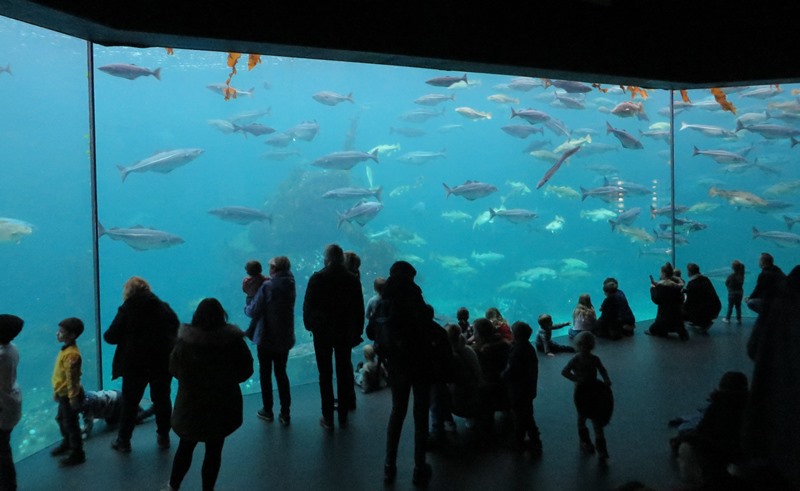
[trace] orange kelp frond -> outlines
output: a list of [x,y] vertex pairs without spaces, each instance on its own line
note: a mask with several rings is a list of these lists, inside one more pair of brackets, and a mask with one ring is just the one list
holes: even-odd
[[686,103],[690,104],[691,102],[688,95],[688,91],[685,89],[681,89],[680,92],[681,97],[683,102]]
[[595,83],[591,84],[591,86],[596,89],[600,92],[603,93],[607,93],[609,89],[605,88],[603,88],[601,84],[597,83]]
[[249,54],[248,57],[248,70],[252,70],[255,66],[256,65],[261,63],[262,62],[261,57],[261,55],[257,54]]
[[163,48],[166,50],[166,54],[169,55],[174,55],[174,51],[173,48],[165,47],[167,48]]
[[237,96],[237,92],[235,88],[228,86],[223,89],[224,98],[226,101],[233,97],[235,99]]
[[722,89],[718,88],[712,88],[711,92],[714,96],[716,101],[721,106],[723,110],[733,112],[731,113],[736,114],[736,109],[734,105],[728,101],[726,95]]
[[800,95],[800,89],[792,89],[791,91],[791,95],[795,96]]
[[647,90],[636,86],[628,86],[628,90],[630,91],[631,95],[631,99],[635,99],[635,98],[638,94],[642,99],[646,100],[648,98],[648,94]]
[[241,55],[240,53],[230,52],[228,53],[227,62],[227,66],[235,69],[235,65],[236,65]]

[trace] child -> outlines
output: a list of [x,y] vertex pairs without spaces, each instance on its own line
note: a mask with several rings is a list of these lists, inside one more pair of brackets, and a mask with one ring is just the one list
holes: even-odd
[[465,307],[460,307],[457,311],[457,319],[458,325],[461,329],[461,332],[465,339],[469,339],[474,335],[473,328],[469,321],[469,310]]
[[541,314],[538,319],[540,328],[536,340],[536,347],[538,351],[546,354],[547,356],[552,357],[557,353],[575,353],[575,349],[570,346],[563,346],[551,341],[552,335],[552,331],[570,325],[570,322],[566,322],[557,324],[553,324],[552,317],[548,314]]
[[358,363],[355,376],[355,382],[361,389],[365,393],[371,392],[386,387],[387,383],[387,377],[385,368],[378,364],[376,354],[374,348],[371,344],[366,344],[363,349],[365,360]]
[[498,333],[509,343],[513,342],[513,334],[507,322],[496,307],[492,307],[487,309],[485,314],[485,318],[491,321]]
[[[256,260],[251,260],[246,263],[245,268],[247,275],[242,282],[242,289],[246,296],[246,306],[252,301],[261,286],[268,278],[262,274],[262,266],[260,262]],[[248,328],[245,332],[245,335],[252,340],[258,322],[258,318],[252,318]]]
[[[601,463],[605,463],[609,457],[604,434],[604,427],[609,423],[613,407],[613,397],[610,390],[611,382],[607,372],[600,359],[591,353],[595,346],[595,338],[593,334],[588,332],[582,332],[576,338],[577,353],[562,370],[562,375],[575,383],[574,400],[578,415],[578,430],[581,448],[590,453],[595,452],[595,447],[592,443],[586,423],[587,418],[591,420],[594,428],[596,449]],[[598,371],[603,378],[604,384],[599,382],[597,378]]]
[[84,397],[80,379],[82,361],[81,354],[76,344],[76,340],[84,330],[84,324],[80,319],[72,317],[60,321],[56,339],[64,344],[59,353],[56,360],[52,378],[54,393],[54,400],[58,402],[58,412],[56,417],[63,439],[59,446],[51,450],[51,455],[58,456],[70,453],[58,462],[62,466],[74,466],[85,462],[85,455],[83,450],[81,434],[79,423],[79,413]]
[[16,380],[17,368],[19,360],[19,354],[15,345],[10,342],[21,332],[24,322],[20,317],[3,313],[0,317],[0,489],[7,490],[17,489],[16,474],[10,442],[10,436],[13,429],[21,418],[21,405],[22,401],[21,392]]
[[515,341],[506,367],[501,376],[508,389],[510,406],[514,422],[514,429],[512,445],[516,450],[524,449],[527,434],[531,451],[536,457],[542,453],[542,446],[539,431],[534,418],[534,408],[533,403],[537,394],[538,374],[538,360],[535,349],[529,340],[532,334],[532,328],[527,323],[518,321],[511,326]]
[[579,298],[578,302],[573,312],[573,327],[568,330],[569,339],[572,340],[582,331],[587,331],[591,332],[595,329],[596,317],[596,313],[589,294],[581,294]]
[[[91,435],[95,419],[104,419],[107,426],[112,427],[116,426],[119,422],[122,409],[122,393],[117,390],[103,390],[101,391],[85,391],[85,396],[80,411],[84,422],[83,435],[88,439]],[[135,424],[140,424],[145,419],[154,414],[154,408],[152,403],[149,408],[145,410],[139,405]]]
[[736,311],[737,324],[741,324],[741,306],[744,293],[743,288],[745,273],[745,265],[738,260],[734,260],[731,266],[732,272],[727,278],[725,283],[728,293],[728,300],[727,315],[721,320],[726,323],[729,323],[734,307]]
[[381,277],[377,277],[373,282],[373,287],[375,294],[368,300],[365,315],[365,319],[368,323],[371,318],[375,312],[378,302],[382,298],[382,294],[386,284],[386,278]]

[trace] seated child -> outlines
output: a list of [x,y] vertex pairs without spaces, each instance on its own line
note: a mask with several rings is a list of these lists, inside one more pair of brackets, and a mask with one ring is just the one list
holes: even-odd
[[[104,419],[107,426],[112,427],[117,426],[121,414],[122,402],[122,395],[120,391],[116,390],[104,390],[100,391],[85,391],[85,395],[83,403],[80,409],[84,424],[82,432],[85,438],[90,438],[95,419]],[[146,410],[139,406],[136,420],[136,424],[139,424],[154,414],[152,403],[151,406]]]
[[557,324],[553,324],[552,317],[548,314],[541,314],[538,319],[540,328],[536,340],[536,346],[538,351],[544,353],[548,356],[553,357],[557,353],[576,353],[575,349],[570,346],[563,346],[556,343],[551,340],[553,330],[569,326],[571,322],[566,322]]
[[355,382],[361,389],[365,393],[371,392],[386,387],[388,378],[386,370],[383,366],[378,364],[377,357],[374,348],[371,344],[366,344],[363,349],[365,360],[357,364],[355,376]]
[[465,307],[460,307],[457,312],[457,319],[458,325],[461,329],[461,333],[465,339],[468,339],[474,335],[473,327],[469,321],[469,310]]

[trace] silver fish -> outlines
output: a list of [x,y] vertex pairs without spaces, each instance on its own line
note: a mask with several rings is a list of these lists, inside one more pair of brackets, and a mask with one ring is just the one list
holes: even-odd
[[348,170],[352,168],[360,162],[371,159],[379,164],[377,149],[371,153],[356,151],[340,151],[330,153],[313,161],[311,164],[312,165],[326,169],[331,169]]
[[229,206],[210,210],[209,213],[218,217],[223,220],[243,225],[247,225],[256,221],[268,221],[272,224],[272,216],[256,209],[239,206]]
[[581,186],[580,189],[583,201],[588,197],[596,197],[608,203],[616,202],[618,198],[627,194],[626,190],[618,186],[610,186],[610,185],[587,189]]
[[443,185],[446,191],[446,198],[451,194],[455,194],[457,196],[461,196],[470,201],[487,196],[499,190],[495,186],[477,181],[468,180],[463,184],[450,188],[447,184],[443,183]]
[[34,229],[33,225],[23,221],[11,218],[6,218],[0,217],[0,242],[20,242],[21,239],[31,234]]
[[419,151],[409,152],[398,157],[396,159],[404,163],[415,164],[422,164],[435,159],[445,159],[447,158],[445,149],[438,152],[424,151]]
[[794,234],[789,232],[771,231],[760,232],[756,227],[752,227],[752,238],[755,239],[760,237],[773,242],[780,247],[796,247],[800,246],[800,235]]
[[490,220],[494,219],[496,216],[507,220],[513,223],[524,223],[535,219],[539,216],[535,212],[524,209],[506,209],[494,210],[493,208],[489,208]]
[[444,108],[440,111],[436,111],[420,109],[409,111],[401,115],[400,118],[405,121],[410,122],[417,123],[421,123],[427,121],[432,118],[441,116],[445,114]]
[[693,124],[688,124],[682,121],[680,131],[687,129],[697,131],[707,136],[726,138],[736,138],[737,136],[735,132],[716,126]]
[[737,132],[743,129],[751,132],[756,133],[767,139],[778,139],[791,138],[800,136],[800,129],[786,126],[767,124],[754,124],[745,127],[741,121],[737,121],[736,133]]
[[362,226],[375,218],[378,213],[382,210],[383,206],[381,203],[364,200],[344,212],[339,214],[339,221],[337,227],[341,227],[342,223],[346,221],[350,222],[354,221]]
[[134,172],[150,172],[167,173],[194,160],[202,154],[205,150],[198,148],[191,148],[189,149],[179,149],[159,152],[128,167],[117,165],[122,181],[124,182],[128,174]]
[[305,121],[298,124],[287,130],[286,133],[290,135],[294,138],[306,141],[312,141],[319,132],[320,126],[316,121]]
[[435,106],[441,103],[449,100],[454,101],[455,99],[455,94],[448,95],[436,94],[427,94],[416,99],[414,102],[419,105],[430,106]]
[[334,92],[326,91],[322,91],[311,95],[313,99],[322,104],[330,106],[334,106],[342,102],[347,101],[354,103],[351,92],[346,95],[339,94]]
[[154,70],[147,68],[131,64],[111,64],[104,66],[98,67],[99,70],[110,75],[131,80],[144,76],[152,76],[159,80],[160,80],[161,67]]
[[294,141],[293,135],[283,132],[274,134],[265,140],[265,144],[276,147],[280,147],[282,148],[287,146]]
[[623,130],[613,128],[607,121],[606,126],[606,134],[613,133],[615,137],[619,140],[623,147],[629,149],[643,149],[643,146],[641,142],[631,135]]
[[531,124],[542,123],[551,119],[551,116],[544,112],[533,109],[527,109],[516,111],[511,107],[511,118],[518,117],[527,121]]
[[748,163],[747,159],[742,154],[724,150],[701,150],[694,146],[693,152],[692,156],[701,155],[708,156],[716,162],[721,164],[736,163]]
[[141,251],[167,248],[184,243],[183,239],[167,232],[145,227],[139,225],[129,228],[117,228],[105,229],[102,224],[98,224],[98,237],[105,235],[109,236],[113,240],[121,240],[137,251]]
[[468,83],[467,75],[466,73],[461,77],[447,76],[435,77],[430,79],[425,82],[430,85],[440,87],[444,87],[448,88],[457,83],[461,82]]
[[403,136],[411,138],[415,138],[423,136],[428,133],[424,130],[416,128],[400,128],[390,127],[390,134],[397,133]]
[[241,132],[245,134],[250,134],[256,136],[260,136],[273,133],[276,131],[275,129],[259,123],[253,123],[242,126],[237,124],[233,124],[234,132]]
[[535,133],[543,134],[543,128],[531,125],[526,125],[509,125],[501,127],[501,131],[502,130],[509,135],[517,138],[524,139]]
[[623,212],[619,214],[616,218],[607,220],[610,225],[613,233],[618,225],[624,225],[629,226],[637,219],[640,214],[642,210],[638,207],[634,207]]
[[339,188],[328,191],[322,195],[322,198],[327,199],[344,199],[361,198],[373,196],[379,201],[381,201],[381,195],[383,188],[379,187],[371,189],[365,188],[346,187],[342,188]]

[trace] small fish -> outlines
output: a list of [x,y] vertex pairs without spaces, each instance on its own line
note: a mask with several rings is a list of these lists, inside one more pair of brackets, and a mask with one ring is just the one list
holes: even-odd
[[484,264],[488,262],[496,262],[501,260],[506,257],[502,254],[493,252],[479,253],[473,250],[470,257],[477,262]]
[[581,186],[580,189],[582,202],[588,197],[595,197],[608,203],[617,202],[621,196],[622,197],[628,193],[627,191],[619,186],[613,185],[607,185],[589,189],[587,189]]
[[247,91],[242,91],[228,85],[224,83],[218,83],[216,84],[212,84],[205,86],[210,90],[219,94],[227,97],[231,97],[235,98],[239,96],[243,96],[252,97],[255,89],[254,87]]
[[588,219],[594,222],[605,221],[613,218],[617,216],[616,212],[603,208],[588,210],[581,210],[580,217]]
[[781,247],[796,247],[800,246],[800,235],[794,234],[789,232],[771,231],[760,232],[756,227],[752,227],[752,239],[763,238],[772,242]]
[[397,157],[399,161],[410,164],[422,164],[435,159],[446,159],[447,157],[445,148],[437,152],[425,151],[419,151],[409,152]]
[[557,273],[554,269],[540,266],[515,273],[517,279],[525,281],[535,281],[547,279],[554,279],[557,277]]
[[230,206],[210,210],[208,213],[216,216],[223,220],[242,225],[246,225],[258,221],[268,221],[272,224],[272,216],[256,209],[239,206]]
[[436,94],[428,94],[418,98],[413,102],[420,105],[431,106],[435,106],[441,103],[448,101],[455,101],[455,94],[448,95]]
[[745,98],[750,98],[761,99],[761,100],[769,98],[774,97],[783,92],[779,85],[771,85],[764,87],[759,87],[740,93],[738,97]]
[[363,226],[376,217],[379,212],[383,209],[383,205],[381,203],[364,200],[343,213],[339,213],[339,221],[337,227],[338,229],[346,221],[350,222],[354,221],[360,225]]
[[161,67],[154,70],[147,68],[131,64],[112,64],[98,67],[98,70],[113,76],[133,80],[139,77],[146,76],[152,76],[159,80],[160,80]]
[[164,231],[144,227],[139,225],[129,228],[117,228],[105,229],[102,224],[98,224],[98,237],[107,236],[114,240],[119,240],[124,242],[135,250],[141,251],[168,248],[176,245],[183,244],[185,241],[180,237]]
[[496,210],[492,208],[489,208],[489,220],[499,217],[504,219],[512,223],[524,223],[538,218],[538,215],[532,211],[524,209],[500,209]]
[[292,136],[295,139],[306,141],[311,141],[316,137],[319,132],[320,128],[319,124],[315,121],[304,121],[288,129],[285,133]]
[[441,217],[451,222],[470,220],[472,218],[471,215],[459,210],[453,211],[446,211],[441,213]]
[[520,103],[519,99],[515,98],[502,94],[494,94],[487,97],[487,100],[493,102],[500,104],[512,104],[516,105]]
[[311,164],[312,165],[326,169],[332,169],[347,170],[351,169],[360,162],[371,159],[377,163],[379,163],[377,151],[369,153],[358,151],[340,151],[330,153],[313,161]]
[[634,227],[630,227],[623,225],[619,225],[616,229],[619,233],[629,238],[630,242],[649,243],[655,243],[657,237],[651,234],[645,230],[641,228]]
[[271,107],[264,110],[252,110],[241,112],[227,119],[230,123],[241,125],[247,125],[255,122],[264,116],[271,116]]
[[529,289],[533,286],[531,283],[520,280],[515,280],[504,284],[499,287],[498,291],[513,290]]
[[709,213],[717,209],[720,205],[715,203],[701,202],[693,205],[688,208],[687,213],[698,214]]
[[401,145],[399,143],[395,144],[384,144],[378,145],[372,148],[368,153],[372,153],[377,151],[379,156],[384,155],[388,156],[401,149]]
[[294,141],[294,137],[288,133],[283,132],[279,133],[276,133],[271,136],[265,140],[265,144],[276,147],[280,147],[282,148],[287,146]]
[[181,149],[159,152],[132,165],[127,167],[121,165],[117,165],[122,181],[124,182],[128,174],[134,172],[138,173],[143,172],[156,172],[164,174],[168,173],[179,167],[187,164],[201,155],[205,150],[194,147],[189,149]]
[[339,94],[335,92],[326,91],[322,91],[312,95],[312,98],[316,101],[322,104],[330,106],[335,106],[340,103],[347,101],[351,103],[354,103],[352,96],[352,92],[345,95]]
[[436,111],[430,110],[420,109],[409,111],[401,115],[400,118],[401,119],[408,122],[418,123],[422,123],[427,121],[432,118],[439,117],[445,114],[444,108],[440,111]]
[[459,107],[455,109],[457,113],[469,119],[474,121],[488,119],[490,120],[492,118],[491,113],[487,113],[479,111],[469,107]]
[[589,265],[584,261],[580,259],[574,258],[562,258],[561,261],[564,270],[572,270],[581,269],[583,270],[588,269]]
[[228,134],[233,133],[235,130],[234,125],[230,121],[218,119],[214,119],[206,121],[210,125],[223,133]]
[[623,130],[613,128],[607,121],[606,126],[606,134],[613,133],[615,137],[619,140],[623,147],[629,149],[643,149],[643,146],[641,142],[631,135]]
[[569,139],[554,149],[553,152],[559,154],[570,149],[592,143],[592,136],[588,134],[580,138]]
[[506,181],[506,184],[510,186],[513,190],[508,195],[519,194],[523,195],[531,193],[530,188],[524,183],[520,181]]
[[447,76],[435,77],[428,80],[425,83],[429,85],[448,88],[457,83],[461,82],[468,83],[467,75],[466,73],[461,77]]
[[551,193],[560,198],[567,199],[580,199],[581,195],[578,191],[568,186],[560,186],[548,185],[545,189],[544,194],[548,197]]
[[519,91],[524,92],[528,92],[534,88],[544,86],[543,82],[534,78],[528,77],[515,77],[512,81],[507,84],[506,87],[511,90]]
[[31,234],[34,229],[33,225],[23,221],[11,218],[6,218],[0,217],[0,243],[7,242],[12,242],[19,243],[21,239]]
[[474,231],[478,227],[483,225],[489,222],[492,217],[488,210],[477,216],[472,227]]
[[544,228],[554,234],[555,233],[560,232],[563,228],[565,220],[562,216],[556,215],[555,219],[546,225]]
[[268,160],[279,161],[283,161],[287,159],[301,156],[300,152],[296,150],[276,150],[278,151],[268,152],[262,155],[262,157]]
[[554,106],[559,105],[565,108],[578,110],[585,109],[585,105],[582,101],[575,98],[564,95],[557,91],[558,92],[554,92]]
[[446,193],[446,198],[452,194],[463,197],[470,201],[487,196],[499,190],[493,185],[477,181],[469,180],[462,184],[451,188],[445,183],[443,183]]
[[9,75],[13,75],[12,71],[11,70],[11,66],[12,65],[8,64],[4,67],[0,67],[0,74],[4,73],[8,73]]

